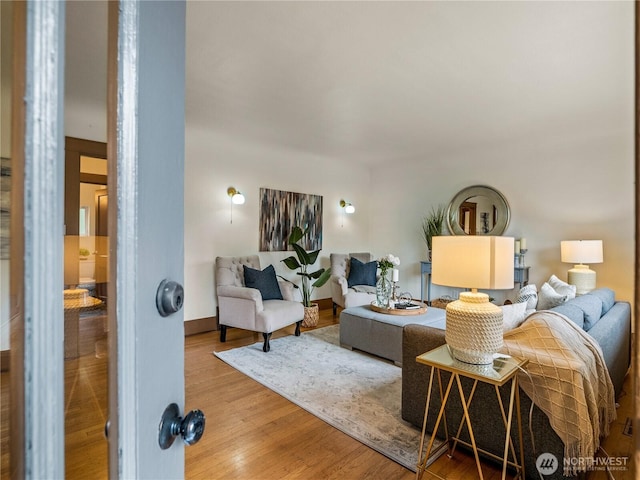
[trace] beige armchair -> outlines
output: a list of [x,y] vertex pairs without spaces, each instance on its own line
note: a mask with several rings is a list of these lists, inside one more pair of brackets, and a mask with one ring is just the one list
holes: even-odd
[[294,298],[294,285],[285,281],[277,281],[283,299],[272,299],[264,300],[260,291],[256,288],[249,288],[245,286],[244,265],[253,269],[260,270],[260,261],[257,255],[243,257],[216,257],[215,279],[218,304],[218,317],[220,328],[220,341],[225,343],[227,327],[235,327],[262,333],[264,340],[263,351],[267,353],[270,349],[269,341],[273,331],[296,323],[295,335],[300,336],[300,326],[304,316],[304,309],[302,303]]
[[363,253],[337,254],[335,253],[330,254],[330,262],[332,275],[330,279],[330,286],[332,295],[333,307],[333,315],[336,315],[338,306],[345,308],[369,304],[376,299],[375,291],[376,291],[375,285],[353,285],[349,287],[348,279],[350,272],[351,256],[365,263],[371,262],[373,259],[371,254],[367,252]]

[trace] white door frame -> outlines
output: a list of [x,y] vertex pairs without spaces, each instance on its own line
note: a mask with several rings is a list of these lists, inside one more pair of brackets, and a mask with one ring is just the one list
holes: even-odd
[[[158,446],[158,427],[164,406],[173,403],[184,406],[183,312],[160,320],[147,279],[139,280],[149,269],[157,277],[183,282],[183,225],[173,222],[155,251],[168,247],[175,254],[168,260],[145,257],[165,227],[159,221],[137,228],[157,205],[172,219],[183,218],[184,108],[184,50],[185,6],[183,2],[145,2],[123,1],[109,6],[120,15],[115,39],[117,43],[116,80],[109,85],[109,93],[118,95],[116,116],[110,126],[110,153],[117,153],[117,167],[109,185],[119,185],[110,223],[116,226],[110,234],[110,254],[110,266],[117,270],[115,281],[109,281],[110,367],[115,366],[110,379],[110,478],[175,478],[184,476],[184,447],[180,440],[164,451]],[[25,20],[26,29],[19,32],[24,38],[24,69],[24,90],[14,94],[15,104],[12,159],[19,163],[14,181],[20,183],[23,196],[13,205],[12,231],[20,231],[13,238],[20,244],[13,248],[11,271],[22,273],[12,278],[11,340],[12,372],[11,477],[32,479],[64,477],[64,321],[62,292],[63,276],[64,168],[64,61],[65,3],[57,0],[16,2],[17,9]],[[153,160],[166,170],[160,177],[161,194],[148,195],[149,184],[155,181]],[[157,91],[169,100],[169,107],[163,106],[168,121],[155,122]],[[147,373],[158,366],[160,377],[166,375],[168,388],[157,394],[158,382],[151,385]],[[149,362],[149,350],[173,360],[167,364]],[[156,395],[162,408],[147,409],[147,399]],[[166,59],[179,59],[172,70],[167,68]],[[178,352],[166,345],[179,346]],[[147,74],[142,83],[140,72]],[[141,344],[146,355],[140,356]],[[19,81],[13,88],[23,88]]]
[[[64,321],[62,292],[63,278],[63,259],[64,135],[63,128],[65,3],[54,1],[15,2],[14,8],[21,9],[15,18],[25,19],[26,30],[16,25],[17,35],[26,35],[17,44],[24,42],[24,71],[15,74],[24,80],[24,90],[13,95],[23,99],[21,106],[14,103],[15,111],[13,122],[15,132],[24,132],[22,138],[13,133],[12,160],[23,164],[15,169],[18,175],[13,182],[21,182],[22,186],[16,190],[23,193],[12,213],[12,226],[22,226],[15,238],[21,244],[12,248],[11,272],[22,272],[21,279],[12,278],[12,284],[11,343],[12,360],[18,356],[19,360],[11,363],[12,412],[11,469],[13,478],[64,478]],[[13,88],[22,88],[18,82]]]
[[110,478],[178,478],[184,476],[184,443],[178,440],[167,450],[160,450],[158,428],[164,409],[174,402],[182,410],[184,403],[184,323],[182,310],[163,318],[156,308],[155,292],[163,279],[184,283],[183,208],[184,171],[184,99],[185,3],[181,1],[123,1],[109,3],[108,157],[108,194],[111,199],[109,211],[109,262],[108,311],[110,329],[109,366],[109,472]]

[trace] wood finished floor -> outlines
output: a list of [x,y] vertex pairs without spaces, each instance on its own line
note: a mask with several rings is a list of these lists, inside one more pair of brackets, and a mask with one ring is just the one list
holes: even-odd
[[[234,348],[261,341],[261,335],[231,328],[226,344],[221,343],[217,331],[192,336],[185,338],[185,360],[186,410],[198,408],[205,412],[208,421],[205,434],[199,443],[186,449],[185,477],[189,479],[265,479],[362,479],[407,480],[415,478],[415,474],[332,427],[230,367],[212,355],[211,351]],[[81,358],[65,361],[66,441],[66,479],[107,479],[107,444],[103,434],[107,411],[106,389],[107,379],[106,337],[102,316],[82,320]],[[603,446],[610,456],[633,456],[633,438],[624,434],[625,420],[633,414],[632,395],[625,393],[619,398],[618,418]],[[431,470],[450,479],[477,479],[476,465],[472,457],[459,450],[453,460],[443,456],[431,466]],[[1,415],[0,442],[2,479],[9,478],[9,437],[8,426],[9,373],[1,374]],[[500,471],[494,464],[483,462],[483,472],[486,480],[500,479]],[[338,317],[333,317],[330,309],[321,311],[319,327],[338,323]],[[614,480],[632,480],[634,473],[630,470],[613,472]],[[611,480],[604,471],[589,474],[588,480]],[[275,338],[294,333],[291,327],[273,334]],[[630,393],[631,383],[628,377],[625,391]]]

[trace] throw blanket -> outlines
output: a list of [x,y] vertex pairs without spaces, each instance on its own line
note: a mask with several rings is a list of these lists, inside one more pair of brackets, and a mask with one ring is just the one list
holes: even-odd
[[376,288],[375,286],[361,285],[358,285],[351,287],[354,291],[364,293],[376,293]]
[[[565,444],[564,458],[592,458],[599,446],[600,437],[609,434],[609,425],[616,417],[614,389],[599,346],[590,336],[565,316],[551,311],[540,311],[531,315],[520,327],[505,333],[503,351],[511,355],[530,360],[526,368],[531,378],[520,372],[519,379],[521,387],[532,400],[549,418],[551,426]],[[571,462],[564,462],[564,475],[575,475],[580,470],[586,470],[585,464],[571,466]]]

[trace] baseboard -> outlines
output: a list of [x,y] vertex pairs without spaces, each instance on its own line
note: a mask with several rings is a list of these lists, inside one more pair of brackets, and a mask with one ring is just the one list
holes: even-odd
[[318,303],[319,307],[320,310],[331,309],[333,304],[333,302],[331,298],[324,298],[326,299],[321,299],[313,300],[313,302]]
[[10,350],[1,350],[0,353],[0,371],[2,372],[9,371],[10,367]]
[[218,326],[217,317],[208,317],[204,318],[191,320],[184,322],[184,335],[187,336],[218,330]]
[[[194,335],[211,331],[217,331],[219,328],[217,317],[209,317],[191,320],[184,322],[184,335],[187,336]],[[0,372],[9,371],[10,365],[10,350],[2,350],[0,353]],[[328,309],[332,308],[332,300],[329,298],[314,300],[318,304],[320,309]]]

